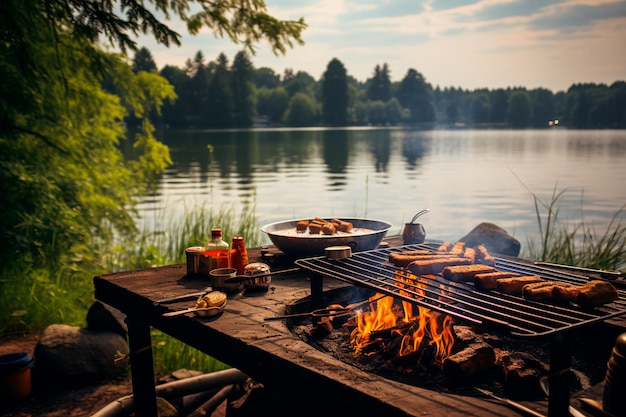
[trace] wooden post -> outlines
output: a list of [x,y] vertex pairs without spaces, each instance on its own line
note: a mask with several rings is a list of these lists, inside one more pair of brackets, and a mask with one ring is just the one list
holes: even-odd
[[132,384],[134,400],[134,409],[136,417],[157,417],[156,389],[155,385],[153,360],[150,329],[150,326],[128,315],[126,321],[128,329],[128,334],[130,353],[130,361]]

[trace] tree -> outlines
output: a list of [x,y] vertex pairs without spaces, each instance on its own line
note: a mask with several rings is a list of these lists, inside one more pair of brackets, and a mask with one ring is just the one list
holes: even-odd
[[315,123],[317,115],[316,104],[310,96],[301,92],[297,92],[290,100],[286,116],[286,122],[291,126],[308,126]]
[[234,110],[233,117],[233,125],[241,127],[247,127],[252,126],[255,113],[256,102],[255,99],[255,87],[253,81],[254,68],[249,56],[246,51],[240,51],[235,56],[232,67],[231,73],[231,78]]
[[211,77],[208,87],[206,99],[207,104],[203,111],[204,119],[207,123],[209,127],[227,127],[232,126],[233,121],[232,117],[234,109],[234,98],[232,89],[231,76],[228,66],[228,60],[225,54],[221,53],[218,57],[215,69]]
[[264,87],[259,89],[257,97],[257,114],[268,117],[270,122],[277,123],[282,123],[286,112],[289,106],[289,96],[285,88],[281,86],[273,89],[268,89]]
[[371,101],[382,101],[383,103],[392,98],[391,89],[391,84],[388,66],[385,62],[382,67],[380,65],[376,65],[373,77],[368,80],[367,99]]
[[347,72],[342,62],[334,57],[329,63],[322,79],[322,117],[323,123],[334,126],[341,126],[346,124],[348,111],[348,95]]
[[[195,34],[206,27],[253,52],[253,44],[266,39],[275,53],[283,53],[296,42],[302,44],[301,33],[306,26],[303,21],[282,21],[267,15],[264,3],[254,0],[194,1],[197,12],[188,14],[190,1],[127,0],[122,3],[75,0],[3,0],[0,4],[0,140],[0,190],[3,196],[0,206],[0,256],[4,257],[3,267],[18,261],[16,255],[30,263],[60,265],[72,255],[72,259],[94,259],[94,237],[110,238],[113,233],[131,233],[135,227],[130,211],[135,197],[145,192],[150,180],[170,163],[168,149],[154,138],[152,124],[146,116],[176,96],[172,86],[156,73],[140,71],[134,74],[126,56],[104,52],[99,45],[107,43],[123,53],[138,50],[134,36],[150,33],[160,45],[180,44],[180,35],[159,20],[155,14],[176,15],[185,22],[190,33]],[[134,155],[126,157],[120,150],[119,144],[129,133],[133,133]],[[125,132],[123,121],[129,114],[142,121],[135,132]],[[146,7],[149,2],[154,12]]]
[[280,84],[280,75],[275,73],[273,69],[266,67],[262,67],[253,70],[253,80],[257,88],[265,87],[270,88],[277,88]]
[[410,110],[410,122],[417,123],[433,122],[435,119],[435,114],[433,94],[431,86],[425,80],[422,74],[414,69],[409,69],[400,84],[396,93],[397,98],[402,107]]
[[517,90],[510,93],[507,114],[507,120],[510,126],[516,128],[525,128],[531,126],[533,118],[532,105],[531,99],[527,91],[521,90]]
[[136,53],[133,59],[133,63],[132,70],[136,73],[140,71],[144,71],[149,72],[158,70],[156,64],[150,51],[146,48],[142,46]]

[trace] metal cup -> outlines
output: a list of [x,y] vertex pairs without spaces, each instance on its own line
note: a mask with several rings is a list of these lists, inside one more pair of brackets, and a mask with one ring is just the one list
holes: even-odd
[[418,244],[424,242],[426,233],[424,228],[421,223],[405,223],[402,236],[403,238],[403,242],[405,245],[412,244]]
[[226,283],[225,281],[226,279],[235,277],[237,274],[237,269],[233,268],[217,268],[213,269],[209,272],[211,279],[211,285],[213,289],[225,292],[230,293],[237,291],[241,288],[241,283]]

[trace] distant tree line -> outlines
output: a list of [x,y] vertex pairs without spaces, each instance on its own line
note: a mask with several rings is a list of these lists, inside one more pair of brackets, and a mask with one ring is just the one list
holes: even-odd
[[[362,82],[349,75],[343,63],[334,57],[319,80],[304,71],[285,70],[283,74],[278,74],[268,67],[255,68],[248,53],[243,51],[236,54],[231,64],[225,54],[221,53],[214,61],[207,62],[200,50],[193,59],[188,59],[184,68],[167,65],[158,72],[173,85],[178,97],[175,102],[165,104],[158,120],[162,124],[176,128],[213,128],[250,127],[256,125],[285,126],[347,126],[370,125],[404,125],[428,128],[433,127],[487,127],[540,128],[558,125],[581,129],[626,128],[626,81],[617,81],[610,85],[590,83],[572,85],[566,92],[553,92],[544,88],[529,89],[522,87],[468,90],[454,87],[434,87],[416,70],[410,67],[400,82],[391,82],[388,64],[376,65],[370,78]],[[132,64],[135,71],[158,71],[149,49],[141,48],[136,54]]]

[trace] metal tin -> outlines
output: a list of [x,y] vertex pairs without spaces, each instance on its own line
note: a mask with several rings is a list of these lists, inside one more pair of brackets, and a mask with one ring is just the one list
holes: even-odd
[[211,258],[204,255],[205,250],[203,246],[195,246],[193,247],[189,247],[185,249],[186,257],[187,274],[195,276],[196,275],[203,275],[208,276],[211,268]]
[[234,278],[237,274],[237,270],[234,268],[217,268],[213,269],[209,272],[211,279],[211,286],[216,290],[222,291],[226,293],[231,293],[237,291],[241,288],[241,283],[226,283],[225,280],[229,278]]
[[[267,290],[271,281],[271,276],[267,275],[253,279],[247,280],[243,283],[246,290],[252,291],[259,290]],[[244,274],[248,276],[253,276],[256,274],[264,274],[270,272],[270,268],[267,264],[260,262],[254,262],[247,265],[244,270]]]

